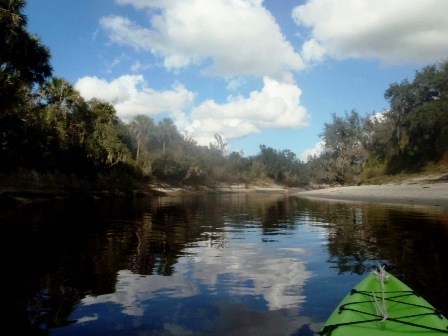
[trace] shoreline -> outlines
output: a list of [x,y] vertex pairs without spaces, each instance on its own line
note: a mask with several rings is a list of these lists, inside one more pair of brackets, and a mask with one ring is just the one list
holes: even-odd
[[292,195],[306,198],[326,200],[346,202],[356,202],[386,204],[413,205],[434,206],[448,208],[448,182],[438,182],[434,183],[428,182],[423,182],[417,183],[409,182],[411,183],[376,185],[349,186],[343,187],[337,187],[307,191],[294,192]]
[[76,190],[8,190],[0,190],[0,199],[3,205],[21,204],[43,200],[77,197],[86,198],[134,197],[149,196],[156,197],[214,193],[250,193],[271,194],[340,202],[357,202],[368,203],[439,207],[448,209],[448,174],[433,174],[409,179],[399,182],[377,185],[370,185],[327,187],[318,189],[298,188],[289,188],[271,183],[256,185],[244,185],[240,184],[228,185],[223,185],[213,188],[205,188],[193,189],[189,187],[177,187],[165,185],[152,185],[147,191],[135,190],[131,194],[117,191],[113,192],[108,191]]

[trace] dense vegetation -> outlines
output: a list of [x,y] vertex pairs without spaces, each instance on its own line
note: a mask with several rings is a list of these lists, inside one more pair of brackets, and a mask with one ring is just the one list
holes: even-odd
[[402,172],[417,172],[431,165],[448,166],[448,61],[428,66],[417,72],[412,82],[407,81],[391,84],[384,94],[390,103],[390,109],[379,116],[370,115],[362,116],[355,109],[342,117],[332,113],[332,122],[325,124],[321,137],[324,144],[324,152],[302,163],[291,150],[277,150],[262,144],[257,155],[246,158],[242,152],[226,153],[227,143],[218,133],[208,146],[199,146],[190,135],[180,133],[171,119],[167,118],[157,122],[145,115],[137,115],[129,124],[120,120],[113,105],[98,99],[85,100],[67,80],[52,76],[49,51],[37,37],[28,32],[26,18],[22,13],[26,1],[15,0],[7,1],[0,0],[0,171],[3,188],[11,187],[16,189],[33,187],[85,190],[145,190],[156,181],[173,185],[206,186],[212,187],[221,184],[274,182],[289,187],[310,184],[358,184],[386,174],[396,174]]
[[380,177],[401,173],[417,173],[429,168],[437,169],[444,173],[448,168],[448,60],[438,64],[430,65],[417,72],[411,83],[406,79],[399,83],[392,83],[385,93],[385,98],[390,102],[390,109],[379,114],[362,117],[355,110],[343,117],[339,117],[334,114],[332,123],[326,124],[321,135],[325,143],[325,152],[313,161],[321,162],[321,166],[327,174],[326,178],[328,182],[349,183],[358,183],[370,180],[376,176]]

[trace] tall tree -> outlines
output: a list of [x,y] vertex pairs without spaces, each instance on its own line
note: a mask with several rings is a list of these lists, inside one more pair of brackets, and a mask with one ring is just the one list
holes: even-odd
[[387,117],[392,123],[393,127],[391,137],[391,141],[396,150],[396,155],[400,155],[402,153],[407,141],[406,134],[404,129],[403,120],[415,106],[415,100],[414,89],[411,83],[406,79],[399,84],[394,82],[386,91],[384,96],[389,102],[391,108],[387,113]]
[[89,157],[93,160],[97,167],[108,166],[113,165],[119,162],[124,163],[128,162],[132,158],[128,146],[121,140],[121,132],[120,121],[116,114],[115,108],[109,103],[94,98],[87,103],[89,107],[93,122],[93,132],[89,134],[86,143],[86,149]]
[[328,158],[327,163],[330,165],[334,175],[332,179],[336,182],[341,183],[351,182],[361,171],[362,167],[366,160],[368,154],[366,150],[368,134],[366,131],[366,118],[359,115],[358,111],[352,110],[350,114],[346,113],[344,117],[340,117],[333,113],[332,116],[332,123],[324,123],[324,130],[320,135],[324,143],[324,153]]
[[148,145],[150,141],[150,137],[154,134],[155,130],[155,126],[153,120],[149,117],[145,115],[136,115],[129,125],[130,131],[134,138],[137,144],[136,149],[136,160],[138,160],[140,156],[142,151],[148,151]]
[[410,167],[411,162],[415,169],[424,166],[428,160],[438,161],[448,149],[446,143],[448,143],[448,60],[438,64],[430,65],[417,72],[412,82],[405,80],[399,84],[395,83],[391,85],[384,95],[390,101],[390,109],[386,115],[386,123],[392,126],[391,136],[388,142],[395,150],[389,153],[389,171],[395,171]]
[[38,158],[37,154],[43,150],[43,138],[30,140],[31,135],[38,135],[41,125],[35,115],[29,115],[38,111],[38,107],[34,102],[33,86],[36,84],[40,85],[51,75],[52,69],[50,65],[50,51],[41,44],[38,37],[28,33],[26,16],[22,13],[26,1],[14,0],[0,0],[0,141],[2,145],[0,149],[0,168],[24,166]]
[[57,77],[53,77],[44,83],[41,88],[40,93],[45,102],[50,105],[54,105],[62,109],[62,108],[67,110],[67,112],[71,112],[71,110],[75,104],[81,97],[80,93],[75,89],[73,85],[63,78]]
[[[57,77],[53,77],[42,85],[39,91],[40,96],[46,106],[43,110],[43,116],[44,120],[55,133],[55,142],[58,143],[61,149],[66,149],[73,137],[79,137],[80,126],[73,122],[75,109],[83,100],[78,91],[65,79]],[[68,136],[70,132],[70,137]]]
[[167,145],[170,144],[178,143],[183,139],[179,132],[172,119],[168,118],[163,118],[157,125],[155,132],[157,138],[162,145],[162,152],[164,152]]
[[406,147],[406,154],[412,161],[417,157],[421,160],[432,160],[436,161],[440,158],[442,154],[448,150],[448,60],[440,64],[427,66],[417,73],[412,83],[414,95],[415,106],[403,120],[403,125],[406,130],[408,139]]
[[42,44],[36,35],[31,35],[27,30],[27,20],[23,12],[25,5],[25,1],[21,0],[0,0],[0,95],[2,98],[0,101],[0,115],[3,114],[16,103],[19,98],[18,94],[22,86],[30,86],[34,84],[40,84],[44,83],[45,79],[51,76],[52,70],[50,63],[50,50]]

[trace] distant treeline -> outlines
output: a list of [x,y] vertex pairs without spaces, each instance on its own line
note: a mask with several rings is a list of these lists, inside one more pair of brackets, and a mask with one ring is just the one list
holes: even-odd
[[[417,172],[430,165],[448,165],[448,61],[428,66],[417,72],[413,82],[405,81],[391,85],[384,93],[390,104],[389,110],[377,115],[361,116],[355,109],[342,117],[332,113],[332,123],[325,124],[322,134],[323,152],[302,163],[291,150],[277,150],[262,144],[258,155],[247,157],[241,152],[226,153],[227,143],[219,133],[208,146],[200,146],[189,134],[181,134],[171,119],[167,118],[157,122],[145,115],[138,115],[128,124],[119,119],[113,104],[97,99],[85,100],[68,80],[52,76],[49,51],[38,38],[27,31],[26,17],[22,13],[25,1],[7,1],[0,4],[0,146],[0,176],[34,176],[34,180],[54,179],[70,188],[130,190],[144,189],[154,182],[165,182],[173,185],[210,186],[239,183],[248,184],[272,181],[290,187],[311,184],[357,184],[382,175],[404,172]],[[0,184],[15,182],[2,180]]]

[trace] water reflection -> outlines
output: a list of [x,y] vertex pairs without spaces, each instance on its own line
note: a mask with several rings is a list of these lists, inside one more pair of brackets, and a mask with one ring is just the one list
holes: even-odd
[[[158,322],[165,321],[156,327],[158,333],[168,334],[173,327],[177,330],[183,330],[182,334],[194,333],[198,334],[213,332],[220,334],[223,325],[233,333],[241,328],[242,317],[245,321],[247,314],[260,315],[265,311],[284,311],[273,315],[264,313],[264,318],[289,319],[287,330],[291,332],[297,329],[299,320],[288,316],[296,316],[296,309],[304,299],[301,288],[311,272],[306,271],[303,261],[299,261],[286,255],[296,255],[302,251],[284,249],[285,258],[271,257],[253,244],[228,248],[225,257],[220,251],[208,246],[195,247],[195,257],[181,257],[176,265],[174,274],[169,277],[159,275],[143,276],[124,270],[119,271],[115,292],[99,296],[88,296],[81,301],[73,318],[82,324],[86,321],[100,320],[104,330],[105,316],[91,315],[78,315],[82,312],[101,311],[101,305],[115,304],[120,311],[112,321],[120,320],[123,324],[128,319],[122,314],[132,317],[132,321],[144,325],[145,330],[150,330],[155,327],[147,324],[148,315],[153,322],[155,315]],[[257,334],[265,334],[265,323]],[[105,325],[113,330],[117,327],[110,326],[111,320]],[[260,327],[259,323],[250,327],[254,330]],[[234,327],[227,322],[223,318],[232,320]],[[272,331],[278,333],[278,326]],[[92,329],[91,322],[88,328]]]
[[384,261],[397,267],[395,271],[407,283],[419,291],[439,309],[447,309],[448,293],[443,289],[448,279],[447,254],[445,246],[448,236],[448,217],[444,210],[430,211],[418,208],[312,201],[282,195],[229,194],[132,200],[50,202],[28,206],[1,214],[7,237],[20,243],[22,254],[11,254],[11,288],[15,294],[15,301],[10,303],[18,329],[56,335],[253,335],[309,335],[317,331],[342,297],[372,267]]

